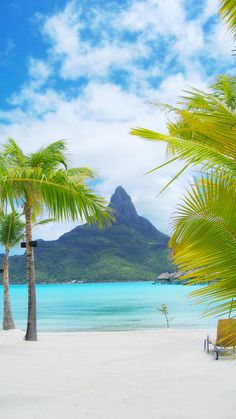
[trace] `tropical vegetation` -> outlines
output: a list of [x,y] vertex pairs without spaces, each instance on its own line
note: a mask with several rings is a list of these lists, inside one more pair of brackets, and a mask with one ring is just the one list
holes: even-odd
[[226,24],[228,29],[231,33],[232,34],[234,39],[236,39],[236,7],[235,0],[221,0],[220,3],[220,7],[219,12]]
[[86,180],[94,177],[93,171],[88,168],[69,168],[66,154],[67,150],[65,141],[56,141],[44,147],[33,153],[25,154],[13,139],[9,139],[7,143],[3,145],[1,149],[0,172],[0,190],[2,203],[22,208],[25,219],[26,256],[27,264],[28,294],[28,319],[25,340],[37,340],[36,311],[35,268],[33,247],[32,246],[32,226],[38,216],[46,209],[50,217],[59,220],[69,219],[76,220],[82,218],[89,223],[96,223],[101,227],[110,223],[112,217],[103,199],[92,192],[90,188],[86,185]]
[[208,314],[224,314],[236,308],[236,301],[231,299],[236,297],[236,282],[235,278],[236,266],[236,123],[236,78],[222,75],[218,77],[208,93],[193,88],[186,92],[184,96],[180,98],[178,107],[160,105],[163,109],[174,113],[174,118],[168,124],[168,135],[141,128],[132,130],[132,134],[152,141],[163,141],[167,143],[167,151],[171,158],[166,164],[177,160],[185,162],[177,177],[189,166],[198,167],[201,171],[201,175],[197,176],[184,198],[172,220],[173,228],[173,234],[170,243],[173,253],[173,260],[181,270],[189,272],[184,276],[190,279],[189,283],[207,283],[204,287],[192,293],[201,300],[211,304],[207,310]]
[[3,286],[4,290],[3,299],[3,330],[15,329],[15,326],[12,313],[10,298],[9,285],[9,253],[11,248],[14,247],[23,239],[24,235],[25,224],[20,220],[20,215],[15,212],[12,212],[7,214],[3,213],[0,216],[0,242],[5,248],[4,254],[3,267]]

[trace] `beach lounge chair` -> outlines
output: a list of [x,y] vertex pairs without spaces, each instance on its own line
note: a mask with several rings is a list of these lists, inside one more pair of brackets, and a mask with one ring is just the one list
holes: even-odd
[[228,318],[230,319],[224,319],[218,320],[217,329],[217,336],[215,340],[212,340],[209,336],[209,334],[205,340],[204,341],[204,350],[206,350],[208,354],[209,352],[210,345],[213,345],[214,354],[214,358],[218,361],[219,354],[224,352],[226,349],[230,349],[234,352],[236,349],[236,319]]

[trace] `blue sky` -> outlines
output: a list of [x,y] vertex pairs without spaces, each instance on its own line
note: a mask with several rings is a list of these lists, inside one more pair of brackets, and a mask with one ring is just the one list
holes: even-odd
[[[179,166],[175,164],[149,176],[143,176],[148,170],[165,160],[165,146],[148,143],[129,136],[130,127],[141,126],[165,132],[166,116],[150,107],[149,101],[175,103],[179,94],[189,85],[205,89],[218,73],[235,74],[235,60],[230,53],[234,45],[217,16],[218,0],[122,0],[117,1],[59,0],[11,0],[0,3],[0,100],[0,125],[1,143],[11,136],[27,151],[31,151],[53,140],[61,138],[67,139],[70,152],[71,164],[91,166],[99,172],[99,179],[96,184],[97,192],[109,199],[116,186],[122,184],[132,196],[139,213],[147,217],[162,231],[170,233],[169,221],[176,205],[191,178],[191,172],[187,173],[160,197],[156,198],[158,192],[176,172]],[[34,236],[52,240],[73,227],[71,222],[51,226],[38,227]]]

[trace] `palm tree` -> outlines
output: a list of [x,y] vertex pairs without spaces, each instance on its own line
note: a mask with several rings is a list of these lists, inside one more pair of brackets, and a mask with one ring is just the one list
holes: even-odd
[[221,0],[220,3],[221,4],[220,7],[219,12],[222,17],[226,23],[228,29],[232,34],[235,40],[236,38],[236,5],[234,0]]
[[1,214],[0,219],[0,243],[5,247],[4,260],[3,284],[4,290],[4,300],[3,304],[4,308],[3,313],[3,329],[5,330],[14,329],[15,327],[11,309],[9,289],[9,252],[12,247],[16,246],[19,242],[24,236],[24,229],[25,225],[20,219],[20,215],[15,212],[12,212],[8,214]]
[[211,87],[210,93],[203,92],[195,89],[189,90],[180,100],[181,107],[173,107],[166,105],[157,105],[174,113],[178,118],[168,124],[169,134],[164,134],[140,128],[132,130],[132,134],[153,141],[163,141],[167,143],[167,152],[172,155],[171,160],[152,170],[156,170],[165,165],[177,160],[186,161],[182,169],[169,183],[169,184],[189,166],[200,166],[203,173],[201,177],[196,179],[181,204],[176,215],[173,219],[173,235],[169,244],[173,249],[173,259],[180,269],[189,272],[185,275],[190,279],[190,283],[208,283],[201,290],[193,293],[203,301],[212,301],[214,305],[207,313],[224,313],[232,308],[232,298],[236,296],[235,272],[236,246],[236,132],[236,77],[219,76],[216,81]]
[[28,315],[27,328],[25,338],[27,340],[37,340],[36,313],[36,309],[35,270],[33,249],[30,244],[32,240],[32,224],[45,207],[51,217],[58,220],[72,219],[71,220],[85,219],[88,223],[96,223],[101,227],[109,224],[112,218],[106,206],[104,199],[93,193],[87,186],[85,182],[87,178],[92,179],[94,175],[93,171],[88,168],[68,168],[68,163],[66,157],[66,145],[64,141],[56,141],[47,146],[40,149],[33,153],[25,154],[13,139],[9,139],[7,143],[2,146],[0,166],[0,189],[2,200],[22,207],[25,218],[26,253],[27,265],[28,293]]

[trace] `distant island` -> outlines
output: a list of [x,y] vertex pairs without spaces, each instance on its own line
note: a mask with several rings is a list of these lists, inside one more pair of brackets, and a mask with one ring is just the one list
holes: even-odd
[[[62,236],[57,240],[50,241],[38,240],[38,246],[35,250],[36,270],[37,283],[73,282],[102,282],[154,280],[163,272],[173,272],[177,269],[171,262],[170,253],[168,246],[169,237],[156,229],[146,218],[139,216],[131,199],[123,187],[119,185],[112,196],[109,205],[113,212],[116,219],[112,226],[100,231],[98,227],[85,224],[77,227]],[[23,255],[10,256],[10,274],[12,283],[26,283],[25,260]],[[3,255],[0,255],[0,265],[3,260]]]

